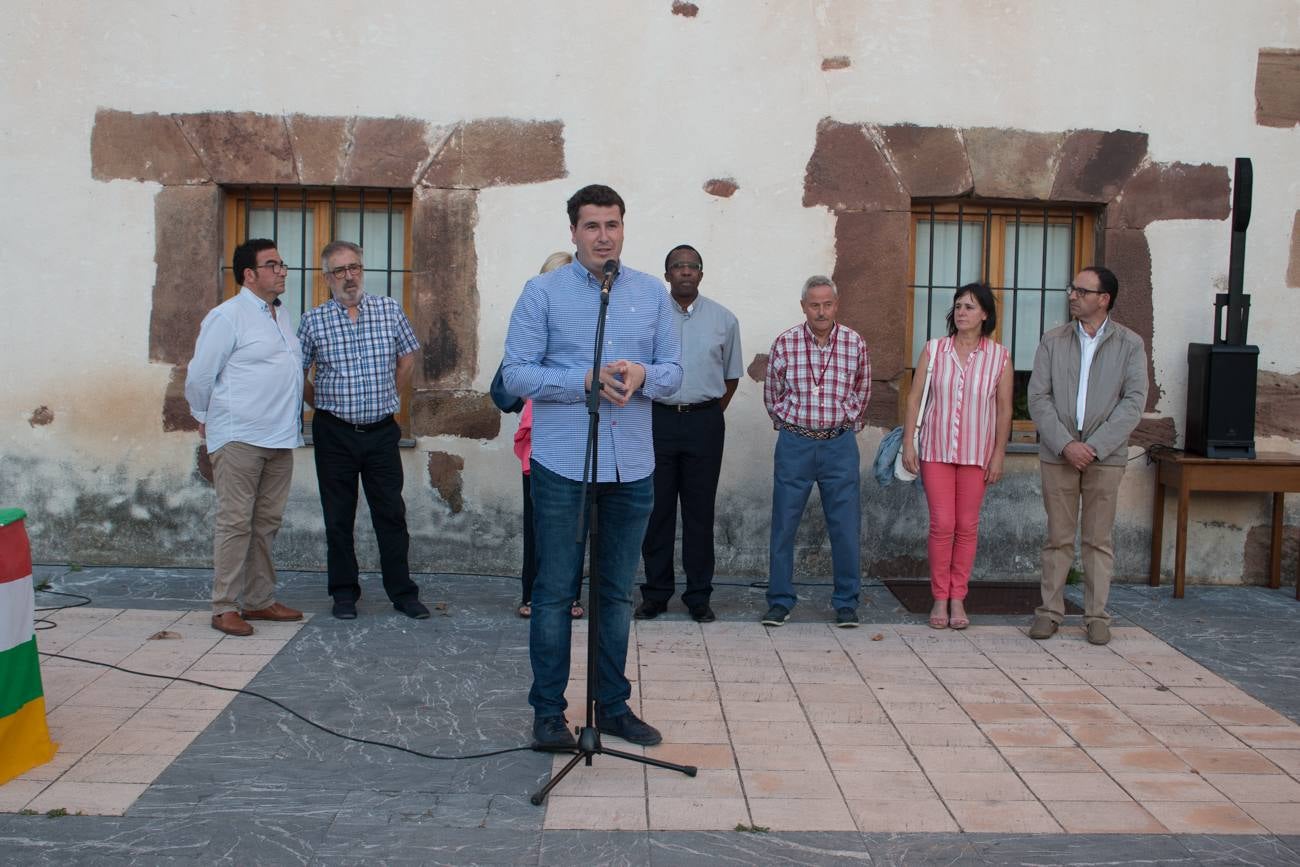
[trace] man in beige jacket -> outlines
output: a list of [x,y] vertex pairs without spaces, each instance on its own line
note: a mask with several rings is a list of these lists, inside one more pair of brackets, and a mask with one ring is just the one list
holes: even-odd
[[1042,558],[1042,605],[1036,609],[1029,636],[1038,640],[1051,637],[1064,619],[1063,589],[1073,560],[1076,528],[1080,529],[1084,575],[1084,619],[1088,641],[1100,645],[1110,641],[1109,616],[1105,610],[1113,567],[1112,535],[1118,491],[1127,461],[1127,440],[1141,419],[1148,393],[1147,358],[1141,337],[1108,317],[1118,293],[1118,280],[1110,270],[1098,266],[1081,269],[1067,290],[1072,321],[1045,334],[1038,348],[1028,389],[1029,411],[1039,433],[1042,489],[1048,527]]

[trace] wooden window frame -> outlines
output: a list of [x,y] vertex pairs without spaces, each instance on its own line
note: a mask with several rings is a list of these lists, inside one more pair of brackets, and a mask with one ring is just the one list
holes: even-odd
[[[305,260],[302,265],[305,303],[303,313],[329,300],[330,292],[319,264],[320,251],[331,241],[335,223],[332,212],[341,209],[388,213],[391,203],[392,213],[403,215],[403,268],[389,270],[387,254],[384,269],[367,269],[367,291],[371,294],[388,294],[387,284],[378,291],[370,283],[370,273],[402,273],[405,277],[402,293],[403,308],[409,319],[412,315],[413,290],[410,284],[412,253],[412,191],[408,189],[392,189],[309,187],[226,187],[223,218],[222,299],[228,299],[238,293],[240,284],[231,267],[235,247],[248,237],[248,214],[250,209],[272,209],[289,214],[289,219],[301,220],[301,209],[307,207],[312,215],[312,236],[305,246]],[[404,432],[409,431],[410,385],[402,395],[396,419]],[[310,443],[310,427],[313,411],[305,406],[303,415],[304,435]],[[413,445],[413,441],[404,437],[403,445]],[[295,259],[304,250],[292,250]]]

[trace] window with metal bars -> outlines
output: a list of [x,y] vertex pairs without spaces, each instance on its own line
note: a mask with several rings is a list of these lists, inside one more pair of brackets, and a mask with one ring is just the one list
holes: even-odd
[[1042,334],[1069,319],[1066,289],[1078,269],[1094,262],[1096,211],[1078,206],[960,201],[913,202],[912,217],[909,302],[909,366],[914,365],[927,339],[947,335],[946,319],[957,288],[971,282],[986,281],[994,291],[998,307],[998,326],[992,337],[1008,347],[1013,362],[1015,390],[1012,442],[1035,442],[1037,437],[1028,415],[1027,388],[1035,353]]
[[[411,190],[329,187],[226,187],[224,250],[222,270],[223,297],[231,297],[239,291],[238,277],[232,273],[231,262],[235,246],[250,238],[270,238],[276,242],[279,254],[289,267],[281,310],[287,312],[295,332],[304,312],[330,299],[329,288],[320,267],[319,252],[333,240],[346,240],[364,247],[365,291],[373,295],[386,295],[399,301],[410,317]],[[408,396],[404,394],[398,420],[406,429]]]

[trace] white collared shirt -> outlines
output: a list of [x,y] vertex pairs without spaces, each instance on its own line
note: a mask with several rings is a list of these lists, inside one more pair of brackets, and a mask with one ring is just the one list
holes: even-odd
[[1081,348],[1080,369],[1078,391],[1076,401],[1076,416],[1077,428],[1082,432],[1084,423],[1090,367],[1094,358],[1096,350],[1109,322],[1108,316],[1098,328],[1095,336],[1088,335],[1081,322],[1076,322]]
[[302,444],[301,431],[303,376],[300,345],[290,328],[287,315],[272,316],[271,307],[248,288],[243,286],[238,294],[210,311],[203,321],[186,377],[185,394],[194,418],[206,425],[206,438],[209,454],[231,441],[268,448],[292,448]]

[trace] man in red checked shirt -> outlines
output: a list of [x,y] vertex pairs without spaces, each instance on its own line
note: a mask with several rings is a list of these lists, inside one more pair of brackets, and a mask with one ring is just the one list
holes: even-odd
[[818,485],[831,544],[834,581],[832,601],[837,627],[856,628],[860,586],[860,472],[856,435],[863,427],[871,390],[869,353],[862,336],[836,321],[838,294],[832,279],[818,275],[805,281],[800,300],[807,321],[782,332],[772,344],[764,386],[764,403],[778,433],[774,457],[773,497],[769,559],[768,611],[761,621],[765,626],[782,626],[797,601],[793,580],[794,539],[814,482]]

